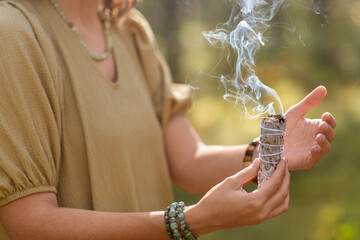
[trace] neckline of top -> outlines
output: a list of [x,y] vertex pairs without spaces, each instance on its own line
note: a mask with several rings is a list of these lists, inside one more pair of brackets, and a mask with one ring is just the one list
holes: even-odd
[[110,33],[112,40],[113,38],[113,44],[112,55],[114,59],[114,62],[116,75],[115,79],[110,79],[104,75],[101,71],[95,64],[84,48],[81,45],[77,39],[75,35],[69,27],[63,20],[56,11],[49,1],[47,1],[52,10],[54,15],[61,20],[63,27],[67,27],[66,28],[68,32],[70,36],[71,35],[75,43],[73,44],[78,44],[81,52],[82,52],[83,58],[87,60],[84,61],[88,62],[89,68],[94,69],[94,70],[101,80],[105,81],[109,85],[113,87],[117,87],[118,86],[120,81],[119,78],[119,58],[117,49],[118,49],[116,40],[113,27],[110,28],[109,35]]

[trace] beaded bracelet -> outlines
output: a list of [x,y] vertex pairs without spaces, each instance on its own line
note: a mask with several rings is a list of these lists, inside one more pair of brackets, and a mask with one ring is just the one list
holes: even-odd
[[[184,206],[185,208],[185,203],[183,202],[174,202],[167,207],[164,214],[165,222],[168,236],[169,236],[171,240],[196,240],[200,239],[198,237],[194,237],[188,228],[187,224],[185,222],[185,216],[183,212]],[[183,238],[181,233],[178,228],[179,226],[176,220],[178,220],[180,224],[180,228],[183,232],[185,236],[185,238]]]
[[243,161],[243,168],[245,168],[251,165],[252,164],[252,160],[253,154],[256,148],[259,144],[259,138],[256,138],[249,144],[246,150],[245,155]]
[[165,223],[167,231],[167,233],[170,239],[173,239],[173,235],[170,228],[169,215],[169,213],[170,207],[167,207],[164,213]]
[[[259,144],[259,138],[256,138],[249,144],[246,150],[245,155],[243,161],[243,169],[250,166],[252,163],[252,159],[254,152],[256,148]],[[255,177],[249,181],[257,184],[257,177]]]

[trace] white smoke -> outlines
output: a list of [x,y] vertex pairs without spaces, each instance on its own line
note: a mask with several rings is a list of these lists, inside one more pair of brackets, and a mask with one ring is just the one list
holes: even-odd
[[231,48],[236,55],[237,59],[234,70],[233,76],[221,76],[221,81],[225,89],[224,99],[237,105],[240,104],[244,106],[246,116],[250,118],[255,118],[267,113],[270,114],[283,114],[283,107],[280,99],[276,91],[264,85],[256,75],[255,68],[255,57],[260,48],[266,44],[267,40],[264,35],[269,30],[271,21],[277,13],[285,0],[233,0],[234,5],[229,20],[225,23],[217,26],[216,30],[202,33],[206,39],[215,47],[225,49]]
[[[285,2],[284,0],[230,0],[233,4],[231,15],[229,19],[226,23],[217,25],[216,30],[202,33],[213,47],[224,49],[224,51],[232,51],[237,57],[233,74],[221,76],[221,82],[225,89],[224,99],[238,105],[243,105],[247,117],[252,118],[256,118],[264,114],[283,114],[283,107],[280,99],[276,91],[263,84],[257,76],[255,70],[255,58],[257,53],[261,47],[265,46],[268,41],[267,33],[271,26],[273,19],[280,9],[285,8],[292,4],[297,5],[323,16],[327,23],[328,21],[327,17],[323,11],[324,5],[322,0],[289,0]],[[294,26],[285,24],[282,26],[294,33],[295,31]],[[230,55],[226,52],[225,55],[227,61],[230,61]],[[299,37],[301,43],[306,44],[302,41],[300,32]]]

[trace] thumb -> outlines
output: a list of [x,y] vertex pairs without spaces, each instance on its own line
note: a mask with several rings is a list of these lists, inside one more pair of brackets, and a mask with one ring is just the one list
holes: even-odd
[[255,159],[252,164],[248,167],[239,172],[235,175],[234,174],[234,178],[242,184],[242,185],[254,178],[258,174],[260,167],[260,163],[259,159]]
[[326,95],[327,91],[325,87],[323,86],[319,86],[309,94],[300,102],[294,106],[293,110],[295,110],[299,112],[303,115],[304,115],[310,110],[320,103],[322,100]]

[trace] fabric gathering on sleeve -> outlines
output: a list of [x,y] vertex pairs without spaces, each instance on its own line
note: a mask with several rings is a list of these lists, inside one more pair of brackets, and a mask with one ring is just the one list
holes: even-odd
[[168,66],[158,48],[155,37],[149,24],[143,15],[135,9],[132,9],[129,14],[127,22],[125,24],[133,34],[138,53],[151,93],[155,110],[163,128],[171,117],[178,115],[184,115],[191,106],[192,104],[192,91],[187,85],[174,83]]
[[55,84],[54,73],[47,65],[52,62],[46,57],[51,50],[39,43],[44,37],[41,31],[35,30],[32,22],[23,14],[21,10],[5,2],[0,2],[0,207],[19,198],[38,192],[51,192],[56,193],[60,155],[61,123],[58,85]]

